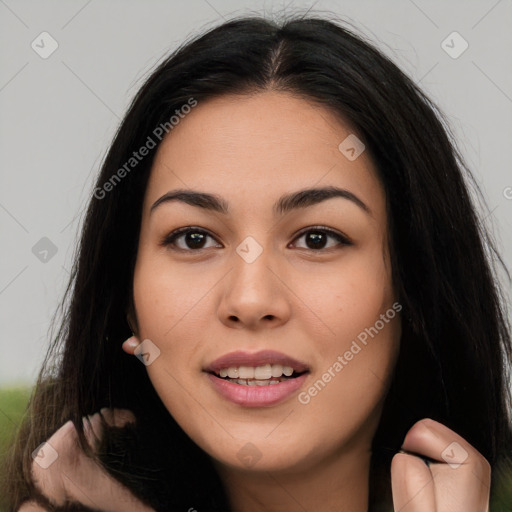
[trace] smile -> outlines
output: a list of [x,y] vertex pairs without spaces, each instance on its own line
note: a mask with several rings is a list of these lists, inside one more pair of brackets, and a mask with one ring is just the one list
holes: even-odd
[[217,393],[230,402],[246,407],[262,407],[275,405],[286,400],[303,385],[309,371],[305,364],[278,352],[270,351],[264,351],[254,354],[239,352],[231,353],[218,359],[205,369],[210,382]]
[[233,379],[222,378],[214,374],[207,374],[208,377],[215,390],[225,399],[236,404],[246,407],[262,407],[275,405],[284,401],[301,388],[306,378],[308,373],[306,372],[295,377],[282,377],[278,379],[269,379],[264,381],[260,381],[256,379],[237,379],[235,383]]

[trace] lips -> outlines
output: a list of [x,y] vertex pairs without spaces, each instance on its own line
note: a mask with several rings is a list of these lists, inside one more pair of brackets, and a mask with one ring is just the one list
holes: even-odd
[[[274,406],[288,399],[303,386],[310,370],[306,363],[276,351],[266,350],[255,353],[251,353],[239,351],[227,354],[213,361],[203,370],[207,375],[209,381],[218,394],[227,400],[239,406],[252,408]],[[226,378],[226,372],[242,378]],[[253,369],[252,377],[248,376]],[[261,369],[263,377],[259,375]],[[279,374],[278,378],[273,376]]]
[[242,407],[249,408],[272,407],[285,402],[298,392],[301,387],[304,386],[309,373],[304,373],[298,376],[276,384],[271,384],[262,387],[241,385],[224,380],[211,373],[205,374],[213,388],[222,398],[231,403]]
[[251,353],[240,351],[229,353],[215,360],[203,370],[209,373],[219,374],[220,370],[224,368],[245,366],[252,367],[262,366],[268,364],[277,364],[291,367],[297,375],[310,370],[307,364],[282,353],[270,350],[265,350],[251,354]]

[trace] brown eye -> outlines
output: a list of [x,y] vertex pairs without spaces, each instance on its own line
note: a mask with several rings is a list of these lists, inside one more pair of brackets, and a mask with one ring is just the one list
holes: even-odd
[[[164,238],[162,245],[167,246],[171,245],[180,250],[199,250],[211,247],[206,245],[209,238],[215,240],[209,233],[201,229],[190,227],[180,228]],[[221,247],[221,244],[214,244],[213,247]]]
[[[197,251],[214,247],[220,248],[223,246],[217,242],[213,236],[203,229],[192,227],[185,227],[174,231],[163,239],[161,245],[166,246],[173,246],[174,249],[185,251]],[[298,246],[294,244],[297,248],[315,251],[320,251],[342,246],[353,245],[348,238],[328,228],[310,228],[302,232],[295,240],[304,239],[304,246]],[[213,241],[208,245],[209,238]]]
[[[303,237],[305,246],[297,247],[302,249],[302,248],[316,251],[324,249],[330,249],[337,246],[341,246],[352,245],[350,241],[345,236],[326,228],[309,228],[308,230],[301,233],[295,240],[299,240]],[[334,240],[335,243],[329,242],[329,240]]]

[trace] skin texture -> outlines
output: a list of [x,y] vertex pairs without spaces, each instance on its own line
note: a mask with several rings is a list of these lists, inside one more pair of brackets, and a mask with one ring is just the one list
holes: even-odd
[[[300,403],[297,395],[312,386],[353,346],[353,341],[398,303],[391,279],[385,194],[367,151],[351,162],[337,147],[353,130],[327,109],[287,94],[270,91],[249,96],[226,96],[199,104],[164,140],[157,153],[145,196],[134,282],[135,318],[130,318],[136,334],[122,345],[129,355],[145,339],[160,351],[147,367],[148,374],[163,403],[186,432],[214,461],[236,512],[317,511],[367,512],[370,448],[400,346],[401,318],[397,313],[350,359],[308,403]],[[392,487],[396,512],[481,512],[488,509],[490,469],[484,458],[462,438],[439,423],[426,418],[412,427],[392,465]],[[219,356],[238,350],[252,353],[271,348],[307,363],[310,372],[302,388],[278,405],[250,408],[229,402],[215,391],[203,369]],[[271,209],[280,196],[306,188],[336,186],[350,191],[369,207],[370,214],[349,200],[336,197],[280,216]],[[216,213],[176,201],[163,203],[151,212],[151,206],[164,194],[179,188],[217,194],[229,205],[229,214]],[[183,235],[172,246],[161,243],[174,230],[188,226],[208,232],[203,249],[189,248]],[[308,248],[304,227],[317,234],[319,225],[348,237],[348,246],[329,236],[324,249]],[[263,250],[250,264],[235,249],[250,235]],[[256,461],[249,465],[239,455],[248,441]],[[416,454],[439,461],[428,466]],[[445,451],[455,441],[468,455],[458,449]]]
[[[294,510],[300,505],[322,511],[341,503],[352,512],[366,511],[370,444],[379,421],[381,405],[399,348],[400,323],[398,314],[307,405],[299,403],[296,395],[272,407],[250,409],[228,402],[214,390],[202,369],[218,357],[236,350],[251,352],[272,348],[307,363],[311,370],[302,390],[308,388],[346,352],[359,334],[378,320],[395,302],[388,255],[385,195],[367,153],[350,162],[337,147],[353,131],[327,110],[287,94],[270,92],[250,96],[217,98],[199,106],[164,140],[158,151],[146,193],[134,281],[134,298],[140,339],[148,339],[157,346],[161,354],[148,368],[150,379],[166,407],[192,439],[217,461],[219,470],[231,489],[236,510]],[[371,214],[345,198],[336,198],[280,216],[272,214],[272,206],[281,195],[302,189],[329,185],[347,189],[367,205]],[[150,213],[151,205],[164,194],[181,187],[220,195],[229,205],[229,214],[214,214],[177,201],[165,203]],[[211,233],[202,252],[188,249],[182,236],[177,249],[159,243],[172,231],[185,226],[197,226]],[[352,245],[344,245],[330,238],[324,250],[308,249],[300,229],[322,225],[347,236]],[[253,237],[264,250],[254,262],[248,264],[235,250],[247,236]],[[239,460],[238,453],[249,440],[262,456],[250,470]]]
[[424,419],[414,425],[406,435],[402,449],[409,452],[418,453],[433,459],[429,467],[415,455],[398,453],[393,459],[391,468],[392,476],[392,487],[395,510],[403,512],[448,512],[453,511],[488,512],[491,475],[491,468],[486,459],[465,440],[447,427],[431,419]]
[[[94,509],[100,509],[105,512],[122,512],[129,510],[136,512],[151,512],[151,508],[143,504],[133,496],[131,492],[110,476],[92,459],[88,457],[83,453],[78,444],[78,435],[72,422],[68,421],[49,438],[47,442],[58,456],[48,467],[43,467],[34,460],[32,467],[32,476],[37,488],[48,498],[53,505],[62,506],[68,503],[79,503]],[[136,421],[132,412],[127,410],[102,408],[101,411],[83,419],[86,438],[90,446],[96,450],[103,435],[103,430],[100,414],[104,419],[107,425],[121,427],[127,423]],[[36,512],[45,509],[33,501],[22,504],[19,512]],[[50,449],[45,446],[42,448],[49,453]]]

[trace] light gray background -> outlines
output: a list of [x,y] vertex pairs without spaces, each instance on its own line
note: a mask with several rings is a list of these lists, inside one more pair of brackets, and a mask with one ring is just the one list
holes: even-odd
[[[29,1],[0,0],[0,109],[0,218],[1,240],[0,265],[0,385],[33,382],[46,350],[49,321],[64,290],[83,211],[93,187],[93,180],[120,119],[148,71],[183,40],[238,14],[304,11],[311,7],[317,15],[328,11],[352,22],[419,84],[447,114],[463,154],[482,187],[489,207],[486,222],[491,223],[508,267],[512,267],[512,96],[512,0],[446,1],[404,0],[381,1],[377,0],[269,2],[224,0],[152,1],[131,0]],[[455,30],[470,44],[467,50],[455,60],[446,53],[440,44]],[[44,60],[30,46],[45,30],[58,42],[58,50]],[[58,252],[43,263],[31,250],[42,237],[50,238]],[[448,42],[457,49],[460,41]]]

